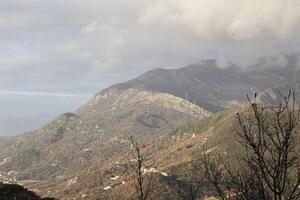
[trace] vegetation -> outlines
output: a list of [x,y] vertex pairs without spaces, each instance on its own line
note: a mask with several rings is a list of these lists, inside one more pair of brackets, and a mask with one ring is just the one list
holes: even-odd
[[219,156],[214,158],[206,155],[204,161],[206,179],[213,187],[210,189],[223,200],[235,199],[248,200],[293,200],[300,199],[300,160],[297,152],[296,139],[297,133],[296,128],[298,124],[300,111],[296,106],[296,102],[294,93],[290,92],[277,107],[266,107],[255,102],[249,100],[252,112],[250,116],[244,116],[239,113],[237,115],[238,125],[235,130],[237,140],[244,150],[242,155],[238,159],[239,166],[236,170]]
[[146,169],[144,164],[145,160],[141,152],[141,150],[138,143],[135,141],[133,137],[130,138],[131,148],[131,154],[133,158],[131,162],[130,163],[135,175],[135,186],[137,198],[139,200],[145,200],[149,199],[149,195],[153,182],[153,178],[151,175],[147,176],[147,174],[143,172]]
[[[234,127],[234,131],[238,147],[241,151],[236,159],[226,157],[221,154],[209,154],[206,149],[202,149],[203,156],[198,167],[200,171],[196,181],[177,181],[177,187],[178,199],[187,200],[194,200],[199,199],[204,193],[216,196],[223,200],[295,200],[300,199],[300,160],[297,149],[297,130],[300,114],[300,110],[297,106],[294,93],[290,92],[277,106],[268,107],[256,102],[256,94],[254,100],[248,98],[250,105],[247,112],[243,113],[237,113],[235,119],[236,123]],[[142,152],[138,144],[131,138],[132,154],[137,162],[137,166],[131,166],[135,170],[137,186],[138,200],[144,200],[148,198],[150,191],[149,186],[154,183],[148,182],[145,186],[142,172],[144,159],[140,152]],[[206,122],[204,119],[204,131],[207,130],[208,124],[217,122],[220,114]],[[197,126],[197,130],[203,129],[203,126]],[[188,127],[183,127],[184,132],[188,131]],[[147,195],[143,195],[145,189]]]
[[13,184],[8,184],[0,183],[0,199],[3,200],[56,200],[53,198],[42,198],[37,195],[33,192],[28,190],[22,186]]
[[[253,127],[245,139],[257,132],[258,128],[252,105],[256,106],[258,111],[264,113],[265,122],[264,126],[268,127],[272,132],[276,121],[276,115],[274,111],[278,111],[279,107],[266,107],[256,102],[251,102],[249,107],[252,109],[241,108],[236,116],[236,110],[222,111],[202,120],[180,127],[172,126],[164,130],[158,129],[145,129],[142,124],[135,125],[124,124],[120,126],[113,126],[109,129],[108,125],[115,123],[104,121],[108,129],[103,129],[102,121],[98,119],[96,113],[87,119],[80,116],[70,119],[70,123],[65,123],[65,119],[57,120],[45,128],[44,132],[18,138],[22,148],[18,151],[13,148],[18,145],[8,140],[7,144],[11,147],[12,153],[8,152],[2,155],[0,162],[5,163],[0,167],[7,172],[11,170],[18,172],[16,180],[31,180],[38,181],[26,186],[38,189],[40,194],[50,191],[50,195],[58,198],[79,199],[85,198],[89,200],[98,199],[132,199],[143,200],[154,199],[195,200],[203,199],[204,195],[213,196],[219,196],[224,199],[259,199],[259,192],[258,187],[253,188],[250,194],[242,194],[251,186],[257,186],[254,172],[245,161],[248,155],[255,155],[250,147],[244,145],[243,138],[244,133],[241,125]],[[292,159],[294,164],[288,169],[290,179],[284,187],[291,191],[291,186],[295,186],[297,174],[297,159]],[[294,128],[289,141],[295,143],[287,149],[294,149],[287,157],[292,155],[296,158],[296,134]],[[64,133],[62,139],[52,144],[53,135],[57,134],[62,124]],[[286,123],[289,115],[287,111],[282,111],[282,128],[286,129]],[[286,109],[293,110],[293,94],[289,98],[289,105]],[[128,136],[131,132],[137,140],[131,139],[131,151],[128,144]],[[136,118],[141,115],[133,115],[129,118],[133,123],[137,123]],[[20,162],[28,164],[21,169],[14,165]],[[154,165],[156,172],[143,173],[145,169],[151,169]],[[297,125],[297,109],[294,103],[295,125]],[[46,178],[52,183],[41,184]],[[234,121],[238,122],[233,130],[231,125]],[[266,149],[266,155],[276,151]],[[131,163],[126,160],[129,156],[133,157]],[[235,160],[235,154],[244,152]],[[280,109],[285,108],[284,101]],[[139,145],[137,141],[146,145]],[[280,154],[283,158],[287,154]],[[203,145],[208,148],[203,150]],[[177,112],[171,115],[177,116]],[[295,192],[299,192],[296,187]],[[16,175],[12,174],[12,178]]]

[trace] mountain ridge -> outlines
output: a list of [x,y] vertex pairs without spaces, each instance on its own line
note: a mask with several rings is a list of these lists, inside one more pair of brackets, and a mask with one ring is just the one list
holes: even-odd
[[136,78],[123,83],[119,83],[111,86],[96,94],[104,93],[108,90],[113,89],[125,90],[129,88],[133,88],[168,93],[187,100],[211,112],[215,112],[242,105],[247,103],[246,98],[247,94],[261,93],[268,89],[272,88],[286,92],[290,89],[294,89],[294,91],[299,91],[300,85],[300,80],[298,80],[300,76],[300,70],[294,67],[279,68],[277,67],[265,69],[258,66],[251,68],[242,69],[233,64],[229,67],[225,68],[219,68],[216,63],[216,61],[208,60],[209,61],[204,61],[177,69],[166,69],[158,68],[149,71]]
[[[214,60],[210,60],[177,69],[158,69],[152,70],[130,81],[113,85],[96,94],[85,104],[72,113],[66,113],[61,115],[41,129],[0,141],[0,172],[6,175],[11,181],[23,184],[42,193],[46,192],[62,199],[76,198],[80,199],[87,194],[90,200],[99,195],[106,195],[112,190],[122,187],[122,182],[116,182],[117,177],[126,182],[133,181],[128,162],[130,147],[128,138],[133,135],[140,143],[144,144],[143,148],[149,155],[148,169],[154,168],[159,179],[165,182],[168,177],[172,181],[177,180],[160,174],[168,174],[190,178],[186,173],[190,173],[190,168],[202,151],[201,146],[206,142],[209,152],[221,152],[225,151],[234,152],[232,143],[233,139],[231,125],[234,119],[235,112],[241,111],[247,102],[246,95],[257,92],[260,102],[275,105],[280,98],[279,90],[284,92],[294,88],[296,92],[300,89],[299,71],[291,69],[284,75],[280,75],[279,70],[267,69],[241,70],[234,65],[224,69],[218,68]],[[287,74],[294,74],[291,78]]]

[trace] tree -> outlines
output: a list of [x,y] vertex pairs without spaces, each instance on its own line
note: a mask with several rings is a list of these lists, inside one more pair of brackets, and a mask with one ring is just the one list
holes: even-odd
[[205,176],[204,179],[209,183],[207,186],[209,191],[215,196],[219,196],[222,200],[226,200],[230,199],[230,196],[226,195],[227,191],[230,191],[230,185],[231,185],[229,181],[230,179],[228,171],[223,162],[223,160],[221,156],[220,155],[215,159],[204,153],[202,162],[203,166],[203,170],[202,170]]
[[299,108],[297,106],[294,92],[290,91],[286,97],[282,97],[282,101],[275,107],[267,107],[256,102],[256,94],[254,100],[248,98],[250,105],[251,115],[247,116],[237,113],[237,126],[235,130],[238,144],[243,148],[243,154],[238,159],[239,167],[236,171],[222,159],[213,159],[209,157],[205,157],[204,162],[206,173],[206,179],[214,188],[219,197],[223,200],[235,198],[244,200],[293,200],[300,199],[300,162],[296,144],[297,128],[299,120]]
[[[177,182],[177,192],[179,199],[184,200],[196,200],[199,194],[200,187],[202,182],[200,179],[199,181],[195,182],[186,182],[180,183],[182,182]],[[186,194],[186,191],[188,191],[188,194]],[[187,184],[187,188],[186,186]]]
[[130,165],[134,172],[135,180],[135,188],[138,200],[147,200],[149,197],[150,190],[153,183],[153,179],[151,175],[147,176],[144,172],[145,167],[144,164],[145,160],[141,152],[141,149],[139,145],[134,139],[131,135],[130,139],[131,149],[131,154],[133,158],[131,162],[130,161]]

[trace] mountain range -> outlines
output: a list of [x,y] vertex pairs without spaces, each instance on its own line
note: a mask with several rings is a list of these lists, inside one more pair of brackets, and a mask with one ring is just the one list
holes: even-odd
[[[290,57],[285,67],[280,66],[266,67],[264,60],[248,68],[241,68],[234,64],[221,69],[216,60],[206,60],[178,69],[155,69],[127,82],[113,85],[101,91],[73,113],[67,113],[63,114],[42,128],[37,130],[13,137],[3,137],[0,141],[0,177],[6,181],[20,183],[32,189],[42,196],[53,196],[60,199],[118,199],[128,197],[133,194],[132,181],[132,173],[129,162],[131,158],[130,151],[129,137],[133,135],[143,147],[143,151],[147,157],[147,170],[155,175],[157,181],[156,194],[164,194],[162,190],[168,188],[172,191],[176,186],[176,181],[193,178],[192,170],[195,166],[205,144],[208,152],[226,152],[235,154],[233,128],[235,112],[247,112],[245,106],[248,102],[246,96],[256,93],[260,102],[266,104],[276,104],[289,89],[293,89],[299,98],[300,84],[300,71],[297,65],[298,61],[294,57]],[[175,195],[171,192],[164,195]]]

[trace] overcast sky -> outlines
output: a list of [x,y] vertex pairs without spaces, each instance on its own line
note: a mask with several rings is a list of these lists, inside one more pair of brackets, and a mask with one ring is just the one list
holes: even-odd
[[18,95],[20,99],[25,95],[45,96],[50,95],[63,98],[75,95],[83,96],[91,95],[113,83],[127,80],[150,69],[158,67],[175,68],[207,58],[215,58],[221,60],[230,60],[245,65],[257,57],[299,52],[300,42],[300,0],[145,0],[0,0],[0,96],[11,95]]
[[110,84],[128,79],[149,69],[157,67],[176,67],[191,63],[206,58],[222,58],[244,62],[255,56],[262,54],[275,54],[296,51],[299,45],[300,1],[295,0],[150,0],[0,0],[0,92],[11,91],[25,91],[63,93],[93,93]]

